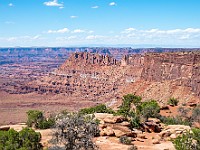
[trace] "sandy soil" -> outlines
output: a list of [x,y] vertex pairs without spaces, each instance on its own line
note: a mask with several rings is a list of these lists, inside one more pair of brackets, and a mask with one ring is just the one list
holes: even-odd
[[5,92],[0,91],[0,125],[11,124],[15,124],[21,122],[25,122],[27,117],[26,114],[27,111],[33,109],[40,110],[44,111],[47,116],[53,113],[57,113],[63,110],[75,111],[81,108],[90,106],[95,105],[95,102],[87,101],[82,99],[80,104],[80,99],[79,99],[75,97],[72,99],[70,99],[66,96],[62,94],[54,95],[49,95],[43,94],[43,95],[35,93],[25,94],[9,94]]

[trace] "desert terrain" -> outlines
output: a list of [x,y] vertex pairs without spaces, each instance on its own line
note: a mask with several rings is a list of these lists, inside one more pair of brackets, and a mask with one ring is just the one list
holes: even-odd
[[[153,99],[157,100],[161,105],[165,105],[167,101],[171,96],[179,99],[180,103],[186,103],[190,102],[199,103],[200,90],[199,79],[199,67],[200,57],[198,51],[191,49],[185,49],[184,52],[173,52],[181,49],[137,49],[125,48],[124,50],[126,53],[122,55],[123,48],[67,48],[53,49],[48,49],[0,49],[2,60],[8,60],[8,62],[3,62],[0,66],[0,101],[1,117],[0,124],[11,124],[25,121],[26,111],[33,109],[43,110],[47,114],[64,110],[71,110],[75,111],[85,107],[92,106],[102,103],[105,103],[109,106],[115,109],[120,105],[122,96],[129,93],[133,93],[142,96],[144,100]],[[165,52],[163,53],[145,53],[147,52]],[[74,51],[79,51],[76,53],[71,53]]]

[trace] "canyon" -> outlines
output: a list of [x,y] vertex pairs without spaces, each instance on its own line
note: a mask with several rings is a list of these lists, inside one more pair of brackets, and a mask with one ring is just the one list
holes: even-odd
[[[2,63],[0,77],[1,75],[1,86],[0,91],[1,99],[1,115],[5,117],[0,124],[19,122],[24,120],[26,111],[30,109],[37,109],[44,110],[47,114],[53,111],[70,110],[76,111],[84,107],[93,106],[104,102],[106,105],[115,109],[121,104],[122,96],[126,94],[130,93],[142,96],[143,100],[156,99],[162,107],[166,105],[168,98],[175,97],[183,104],[200,102],[200,52],[196,49],[153,49],[111,48],[69,48],[68,51],[65,49],[47,49],[27,51],[28,54],[21,56],[19,51],[15,50],[1,52],[1,57],[10,57],[12,61]],[[10,116],[6,118],[8,111]],[[39,50],[41,50],[39,55]]]

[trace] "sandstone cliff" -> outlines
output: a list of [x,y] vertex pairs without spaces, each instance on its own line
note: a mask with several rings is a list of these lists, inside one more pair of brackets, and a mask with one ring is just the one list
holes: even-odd
[[187,52],[165,53],[151,53],[131,55],[125,55],[121,60],[117,60],[111,56],[85,52],[79,52],[71,55],[57,70],[42,78],[16,88],[18,92],[26,93],[29,92],[64,94],[69,97],[75,97],[90,101],[103,102],[108,102],[108,105],[113,105],[118,102],[121,96],[127,93],[135,93],[141,95],[145,99],[149,99],[153,98],[157,100],[161,103],[165,103],[171,97],[175,97],[184,103],[191,100],[199,101],[200,93],[200,52]]

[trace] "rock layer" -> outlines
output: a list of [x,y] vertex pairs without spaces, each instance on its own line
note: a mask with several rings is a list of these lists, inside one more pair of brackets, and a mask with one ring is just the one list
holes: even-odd
[[108,102],[108,105],[115,105],[121,96],[127,93],[135,93],[141,95],[145,99],[155,98],[159,103],[164,103],[171,97],[179,98],[183,102],[191,100],[199,101],[200,93],[200,52],[187,52],[165,53],[151,53],[131,55],[125,55],[120,61],[110,56],[106,55],[102,55],[95,53],[79,52],[73,54],[56,70],[48,75],[22,86],[15,87],[18,92],[27,93],[27,92],[50,93],[58,94],[63,93],[70,97],[71,96],[99,102]]

